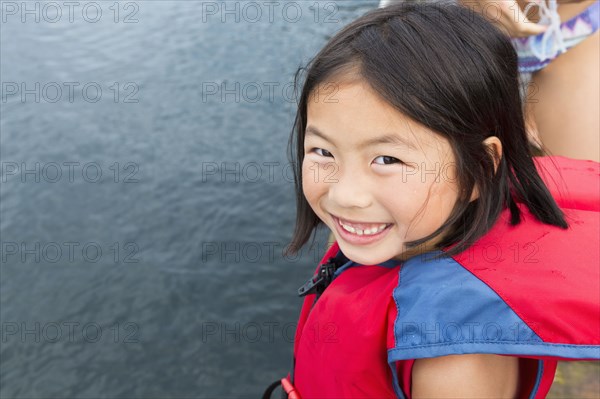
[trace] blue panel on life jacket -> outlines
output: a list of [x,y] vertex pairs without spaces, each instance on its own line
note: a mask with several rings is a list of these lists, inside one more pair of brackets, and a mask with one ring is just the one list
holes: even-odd
[[572,358],[591,358],[598,357],[598,346],[570,345],[544,342],[511,308],[495,291],[451,258],[433,258],[428,254],[413,258],[407,261],[400,270],[398,287],[394,289],[393,295],[398,311],[394,326],[395,348],[388,350],[388,361],[434,357],[455,354],[482,353],[533,356],[546,356]]

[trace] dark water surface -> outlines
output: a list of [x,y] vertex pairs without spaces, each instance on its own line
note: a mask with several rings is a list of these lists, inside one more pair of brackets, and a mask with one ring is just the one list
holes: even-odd
[[[255,2],[169,1],[25,2],[0,1],[0,242],[0,398],[257,398],[267,384],[287,373],[300,300],[295,294],[325,250],[323,233],[312,249],[306,248],[296,260],[281,255],[291,237],[294,220],[294,196],[285,150],[294,115],[294,100],[290,85],[297,67],[306,63],[336,30],[376,6],[378,1],[301,1]],[[599,398],[600,363],[561,363],[549,398]]]
[[0,198],[2,251],[0,296],[2,331],[0,370],[1,398],[256,398],[269,382],[287,372],[300,299],[295,294],[325,250],[323,244],[304,251],[298,259],[283,258],[282,249],[291,239],[295,207],[286,147],[294,115],[294,98],[289,86],[297,67],[306,63],[335,31],[378,4],[376,0],[325,2],[206,2],[194,1],[76,2],[72,9],[62,3],[2,2],[0,62],[2,87],[0,152],[2,168]]

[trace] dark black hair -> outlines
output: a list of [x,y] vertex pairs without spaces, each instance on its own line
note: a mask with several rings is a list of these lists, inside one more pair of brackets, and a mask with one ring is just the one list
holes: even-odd
[[[304,245],[322,222],[309,205],[302,191],[302,163],[304,156],[304,140],[307,121],[307,102],[316,88],[344,71],[353,70],[385,100],[406,116],[447,138],[454,151],[458,184],[462,190],[449,218],[440,228],[427,237],[407,243],[408,248],[417,246],[443,233],[438,248],[452,247],[446,253],[452,255],[461,252],[483,235],[494,225],[503,209],[510,208],[511,224],[518,224],[522,216],[516,202],[522,202],[537,219],[547,224],[568,228],[564,216],[537,172],[528,143],[520,94],[516,52],[507,36],[477,13],[459,5],[447,3],[423,3],[408,1],[371,11],[346,26],[332,38],[305,68],[298,69],[295,76],[296,89],[303,71],[305,75],[289,145],[290,157],[294,165],[297,211],[294,235],[287,251],[294,254]],[[489,136],[499,137],[504,151],[495,171],[494,158],[483,142]],[[478,199],[470,201],[474,186],[479,191]]]

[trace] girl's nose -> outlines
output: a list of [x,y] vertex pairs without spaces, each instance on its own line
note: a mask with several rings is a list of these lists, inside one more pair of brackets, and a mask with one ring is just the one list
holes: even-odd
[[369,185],[361,178],[355,174],[347,173],[337,173],[337,179],[329,184],[328,194],[329,200],[341,208],[368,208],[372,203],[372,197]]

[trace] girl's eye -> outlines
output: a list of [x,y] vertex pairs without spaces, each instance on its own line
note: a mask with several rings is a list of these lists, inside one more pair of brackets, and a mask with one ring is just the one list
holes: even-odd
[[[385,165],[389,164],[402,163],[399,159],[389,156],[378,156],[374,161],[375,163]],[[377,161],[378,159],[379,161],[379,162]]]
[[318,148],[314,148],[312,151],[316,152],[318,155],[326,157],[332,157],[332,154],[328,151],[324,149]]

